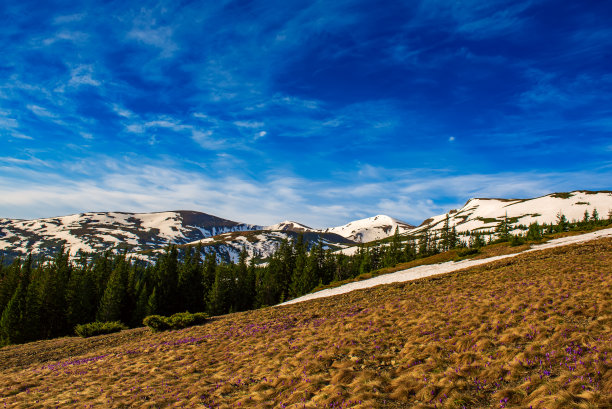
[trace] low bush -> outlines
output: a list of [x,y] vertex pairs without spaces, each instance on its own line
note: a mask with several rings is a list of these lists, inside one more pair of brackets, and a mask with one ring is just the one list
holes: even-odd
[[112,322],[92,322],[90,323],[77,325],[75,328],[75,333],[82,337],[89,337],[97,335],[112,333],[120,331],[129,328],[119,321],[114,321]]
[[477,248],[466,248],[457,251],[457,256],[460,257],[466,257],[472,255],[474,255],[480,253],[480,250]]
[[143,320],[143,324],[149,327],[154,331],[158,332],[160,331],[180,329],[205,323],[209,317],[206,313],[194,313],[184,312],[182,313],[177,313],[169,317],[158,315],[152,315],[147,317]]

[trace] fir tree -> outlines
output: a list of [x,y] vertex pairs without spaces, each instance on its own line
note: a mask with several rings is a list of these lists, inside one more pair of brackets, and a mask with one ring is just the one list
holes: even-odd
[[159,259],[156,266],[156,277],[157,281],[156,285],[158,301],[158,310],[161,315],[171,315],[180,311],[180,299],[178,291],[178,252],[176,246],[172,245],[167,248],[165,253]]
[[511,228],[506,214],[502,220],[500,220],[500,221],[496,227],[495,231],[497,235],[499,241],[509,241],[510,239],[510,232]]
[[41,333],[44,338],[50,338],[71,333],[72,329],[69,325],[67,318],[66,288],[71,276],[72,266],[69,260],[69,253],[62,248],[54,258],[51,264],[44,266],[41,270],[41,286],[40,290],[41,300]]
[[555,227],[556,232],[561,232],[569,230],[568,229],[569,225],[568,221],[566,217],[563,213],[559,212],[556,217],[557,219],[557,223]]
[[8,303],[4,309],[0,318],[0,345],[6,345],[27,342],[29,337],[28,331],[32,329],[25,327],[28,321],[26,301],[27,299],[27,291],[30,284],[32,259],[30,255],[20,270],[19,282],[15,291]]
[[99,321],[116,321],[124,319],[126,321],[122,312],[126,310],[125,305],[127,298],[128,270],[129,266],[125,259],[125,256],[122,256],[122,260],[115,268],[111,274],[105,291],[101,300],[97,315]]
[[234,292],[234,275],[231,266],[225,264],[217,265],[215,280],[209,295],[209,299],[208,310],[211,315],[220,315],[229,312],[232,305],[232,301],[231,297]]
[[192,312],[197,312],[204,311],[203,295],[204,291],[201,261],[200,256],[201,250],[197,248],[194,254],[193,248],[188,248],[185,253],[185,257],[179,266],[178,281],[178,291],[182,304],[180,310],[186,310]]

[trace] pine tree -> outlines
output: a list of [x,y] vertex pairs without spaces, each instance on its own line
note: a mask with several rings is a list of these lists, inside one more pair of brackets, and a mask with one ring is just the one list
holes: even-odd
[[495,231],[497,235],[499,241],[509,241],[510,239],[510,232],[511,228],[506,214],[504,217],[498,224]]
[[569,230],[568,229],[569,225],[568,221],[566,217],[563,213],[559,212],[556,217],[557,217],[557,223],[555,227],[556,232],[561,232]]
[[583,217],[582,224],[585,225],[589,222],[590,218],[590,216],[588,210],[585,210],[584,216]]
[[202,267],[202,291],[201,296],[202,304],[205,308],[208,304],[208,296],[211,290],[214,283],[215,279],[217,264],[216,255],[213,253],[208,253],[205,258],[204,263]]
[[122,259],[112,272],[98,309],[97,316],[99,321],[112,321],[125,320],[125,315],[121,313],[126,311],[125,305],[127,301],[128,271],[129,265],[123,255]]
[[22,260],[19,258],[15,258],[11,265],[3,268],[2,272],[2,276],[0,279],[0,315],[4,309],[12,298],[15,291],[19,283],[20,279],[21,266]]
[[234,311],[242,311],[246,310],[252,306],[252,298],[253,294],[252,292],[249,274],[249,268],[246,261],[248,256],[245,248],[243,248],[239,256],[238,264],[235,268],[236,279],[235,284],[236,285],[234,301],[233,303]]
[[430,249],[430,239],[429,232],[428,230],[424,230],[421,234],[419,238],[419,249],[418,253],[419,257],[425,257],[429,255]]
[[542,238],[542,230],[538,223],[534,222],[529,226],[526,238],[529,240],[541,240]]
[[306,280],[305,276],[307,259],[303,233],[300,233],[294,245],[294,257],[295,261],[293,271],[291,277],[290,297],[294,298],[305,293]]
[[234,274],[230,265],[222,264],[217,266],[215,280],[209,295],[209,299],[208,310],[211,315],[220,315],[229,312],[232,306],[231,297],[234,292]]
[[448,251],[450,248],[450,231],[449,220],[449,216],[447,213],[445,220],[441,233],[441,250],[444,251]]
[[404,248],[404,255],[403,257],[406,262],[411,261],[415,259],[416,257],[416,246],[413,238],[409,238]]
[[157,294],[157,288],[154,288],[150,295],[149,296],[147,301],[146,312],[146,316],[150,315],[154,315],[159,313],[159,302]]
[[167,248],[165,253],[161,256],[156,265],[157,275],[156,274],[157,281],[156,285],[158,301],[158,307],[160,315],[171,315],[180,311],[180,306],[178,288],[178,252],[176,246],[172,245]]
[[32,260],[30,255],[20,270],[19,282],[15,291],[8,303],[4,309],[0,318],[0,345],[6,345],[25,342],[29,340],[28,328],[26,328],[27,318],[26,302],[27,300],[27,291],[30,284],[31,274],[31,268]]
[[137,284],[136,292],[138,296],[132,316],[130,324],[131,326],[135,326],[139,325],[142,321],[148,315],[148,302],[149,296],[146,283],[144,281],[138,285]]
[[599,220],[599,215],[597,209],[595,208],[592,213],[591,217],[591,221],[596,222],[600,221]]
[[450,231],[449,240],[449,249],[455,248],[458,245],[459,241],[455,226],[454,225]]
[[203,283],[201,259],[200,258],[201,251],[197,248],[194,254],[193,248],[188,248],[185,253],[185,257],[179,266],[178,291],[182,300],[180,310],[184,310],[194,312],[204,311],[203,294],[204,290]]
[[42,337],[46,338],[50,338],[71,333],[73,329],[68,325],[67,315],[66,288],[71,276],[72,266],[69,260],[69,253],[62,248],[54,258],[51,264],[44,266],[41,270],[41,286],[40,290],[41,300],[41,329]]

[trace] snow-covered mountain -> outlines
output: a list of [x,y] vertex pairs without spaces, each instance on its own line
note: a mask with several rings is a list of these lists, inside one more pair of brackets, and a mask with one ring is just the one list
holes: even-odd
[[568,193],[556,193],[532,199],[493,199],[477,198],[469,200],[462,208],[429,218],[417,227],[385,215],[380,215],[350,222],[345,225],[323,229],[314,229],[294,221],[286,221],[266,227],[235,222],[207,214],[193,211],[176,211],[152,213],[99,212],[33,220],[0,219],[0,254],[8,259],[21,254],[52,254],[63,246],[74,255],[79,251],[88,252],[97,252],[106,250],[121,251],[125,250],[144,259],[152,259],[169,244],[192,246],[200,245],[204,253],[214,253],[224,260],[236,260],[243,247],[251,257],[265,259],[275,251],[283,240],[293,240],[301,233],[310,247],[321,240],[327,248],[339,250],[346,254],[354,252],[354,246],[390,237],[397,231],[404,236],[417,236],[425,230],[441,230],[448,214],[450,227],[455,227],[457,232],[492,232],[500,221],[506,216],[516,229],[520,225],[527,226],[531,223],[556,223],[557,215],[561,213],[569,220],[581,220],[586,210],[591,216],[596,209],[600,218],[607,218],[612,208],[612,192],[575,191]]
[[161,248],[171,243],[182,244],[228,232],[258,230],[260,226],[239,223],[203,213],[191,211],[168,211],[170,212],[140,213],[106,212],[84,213],[60,217],[30,220],[0,219],[0,251],[8,255],[30,253],[37,254],[51,254],[63,246],[74,255],[79,251],[87,252],[102,251],[109,249],[120,249],[132,252]]
[[406,233],[415,227],[404,222],[385,215],[378,215],[369,218],[353,221],[341,226],[325,229],[324,232],[337,234],[350,240],[359,243],[364,243],[392,236],[397,228],[400,234]]
[[297,222],[291,221],[284,221],[274,225],[264,227],[263,230],[278,231],[286,231],[301,232],[318,231]]
[[340,250],[354,245],[356,243],[334,233],[328,233],[311,229],[307,231],[302,229],[299,224],[294,229],[289,226],[268,226],[263,230],[226,233],[187,244],[190,246],[200,246],[203,254],[215,253],[220,260],[236,262],[243,248],[247,254],[247,260],[254,258],[260,261],[264,261],[278,250],[283,240],[293,241],[301,234],[305,243],[309,249],[316,245],[321,241],[324,249]]
[[531,199],[495,199],[477,198],[471,199],[461,208],[428,219],[410,233],[415,234],[427,229],[432,230],[438,230],[442,228],[448,214],[450,227],[454,226],[457,232],[492,232],[502,219],[503,220],[506,216],[516,230],[520,225],[528,226],[532,223],[546,224],[557,223],[557,215],[562,214],[570,221],[578,221],[583,219],[586,210],[591,216],[596,209],[600,219],[607,218],[609,213],[612,209],[612,192],[604,191],[597,192],[585,191],[574,191],[567,193],[555,193]]

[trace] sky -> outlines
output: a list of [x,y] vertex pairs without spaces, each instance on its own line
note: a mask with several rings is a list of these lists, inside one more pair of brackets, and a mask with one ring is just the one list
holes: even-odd
[[462,205],[472,197],[529,198],[560,191],[612,189],[612,5],[605,1],[524,1],[520,0],[300,1],[32,1],[1,2],[0,15],[0,218],[42,218],[91,211],[135,211],[196,210],[241,222],[267,225],[290,219],[315,227],[337,226],[356,219],[383,213],[414,224]]

